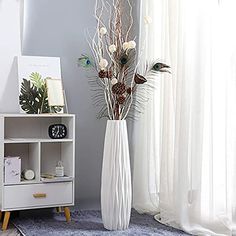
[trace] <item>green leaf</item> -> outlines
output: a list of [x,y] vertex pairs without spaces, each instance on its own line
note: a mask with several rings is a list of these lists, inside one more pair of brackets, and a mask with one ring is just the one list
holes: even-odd
[[21,83],[21,87],[19,99],[21,108],[27,113],[30,114],[50,113],[57,113],[61,111],[63,107],[50,107],[49,108],[47,91],[45,83],[41,85],[39,89],[31,80],[29,80],[23,79],[23,82]]
[[43,87],[45,84],[45,82],[42,78],[42,77],[39,73],[35,72],[33,72],[29,77],[32,83],[35,87],[39,89]]
[[27,113],[30,114],[38,114],[39,106],[40,105],[39,102],[37,89],[35,86],[31,86],[31,82],[29,80],[23,79],[23,81],[21,85],[20,95],[19,98],[21,108]]

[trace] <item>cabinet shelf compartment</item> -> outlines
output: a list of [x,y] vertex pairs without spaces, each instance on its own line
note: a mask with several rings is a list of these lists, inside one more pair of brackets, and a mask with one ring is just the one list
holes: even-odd
[[[7,157],[20,157],[21,159],[21,172],[26,169],[30,169],[34,171],[35,175],[35,179],[30,181],[24,180],[23,180],[18,184],[23,184],[28,182],[31,183],[38,183],[40,180],[40,171],[39,166],[40,168],[40,162],[39,143],[5,143],[4,146],[4,156]],[[4,185],[8,185],[6,182]],[[10,185],[12,185],[13,184],[9,184]]]
[[49,139],[48,130],[49,126],[53,124],[64,124],[67,128],[67,139],[72,139],[74,138],[74,134],[73,130],[74,124],[73,125],[74,120],[74,116],[69,115],[60,117],[62,116],[54,115],[55,116],[50,115],[52,116],[47,116],[43,117],[39,116],[33,116],[11,117],[5,117],[4,139],[6,140],[23,139],[21,138],[30,139]]
[[74,156],[73,152],[74,152],[73,146],[73,142],[57,143],[52,143],[50,142],[48,143],[44,142],[46,143],[41,143],[41,174],[46,174],[55,175],[55,168],[60,160],[62,163],[64,167],[64,173],[66,176],[74,178],[74,167],[72,163],[74,163]]

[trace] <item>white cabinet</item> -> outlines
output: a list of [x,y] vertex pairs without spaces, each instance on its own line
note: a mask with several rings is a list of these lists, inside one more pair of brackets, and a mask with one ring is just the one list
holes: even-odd
[[[69,219],[69,211],[67,207],[74,205],[74,188],[75,166],[75,116],[70,114],[43,114],[39,115],[17,114],[0,114],[0,208],[1,212],[6,212],[4,219],[6,228],[11,211],[29,209],[56,207],[66,207],[65,211],[67,220]],[[35,178],[29,181],[22,179],[20,183],[12,184],[4,183],[4,157],[8,156],[21,158],[21,171],[28,169],[34,170]],[[53,124],[64,124],[67,128],[67,136],[63,139],[51,139],[48,135],[48,127]],[[59,160],[63,162],[64,172],[67,178],[57,181],[53,179],[46,182],[41,179],[41,174],[55,174],[55,168]]]

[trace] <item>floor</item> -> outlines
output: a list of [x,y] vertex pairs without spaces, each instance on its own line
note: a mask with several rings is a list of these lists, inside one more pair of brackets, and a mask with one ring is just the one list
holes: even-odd
[[81,210],[77,211],[73,211],[71,215],[71,222],[69,223],[65,222],[65,217],[63,213],[57,214],[50,212],[46,215],[47,214],[39,214],[32,216],[32,214],[25,216],[21,216],[12,220],[12,222],[24,232],[28,236],[44,235],[51,236],[79,235],[88,236],[109,236],[114,235],[118,236],[143,235],[151,235],[174,236],[186,236],[190,234],[188,234],[170,227],[168,227],[155,221],[152,216],[143,214],[143,215],[138,214],[138,212],[133,209],[129,227],[126,231],[113,231],[111,232],[105,229],[103,224],[100,210]]
[[3,236],[20,236],[20,232],[19,234],[18,232],[14,227],[13,225],[10,225],[8,230],[4,232],[0,232],[0,235]]
[[[4,232],[3,233],[0,229],[0,236],[20,236],[20,234],[15,227],[11,224],[10,223],[8,230]],[[93,203],[89,202],[86,201],[82,203],[79,208],[80,209],[82,210],[85,209],[89,210],[94,209],[96,210],[99,209],[99,204],[96,202],[91,202]],[[71,210],[76,209],[78,209],[78,207],[72,207]],[[29,214],[31,214],[31,211],[29,211]]]

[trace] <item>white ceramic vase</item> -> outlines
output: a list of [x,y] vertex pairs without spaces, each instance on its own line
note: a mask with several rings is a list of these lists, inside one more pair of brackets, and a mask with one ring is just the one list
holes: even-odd
[[102,174],[101,197],[101,207],[102,217],[103,223],[105,228],[109,230],[123,230],[128,228],[130,220],[131,208],[131,200],[132,196],[131,187],[131,177],[130,162],[127,129],[126,120],[109,120],[107,123],[104,147]]

